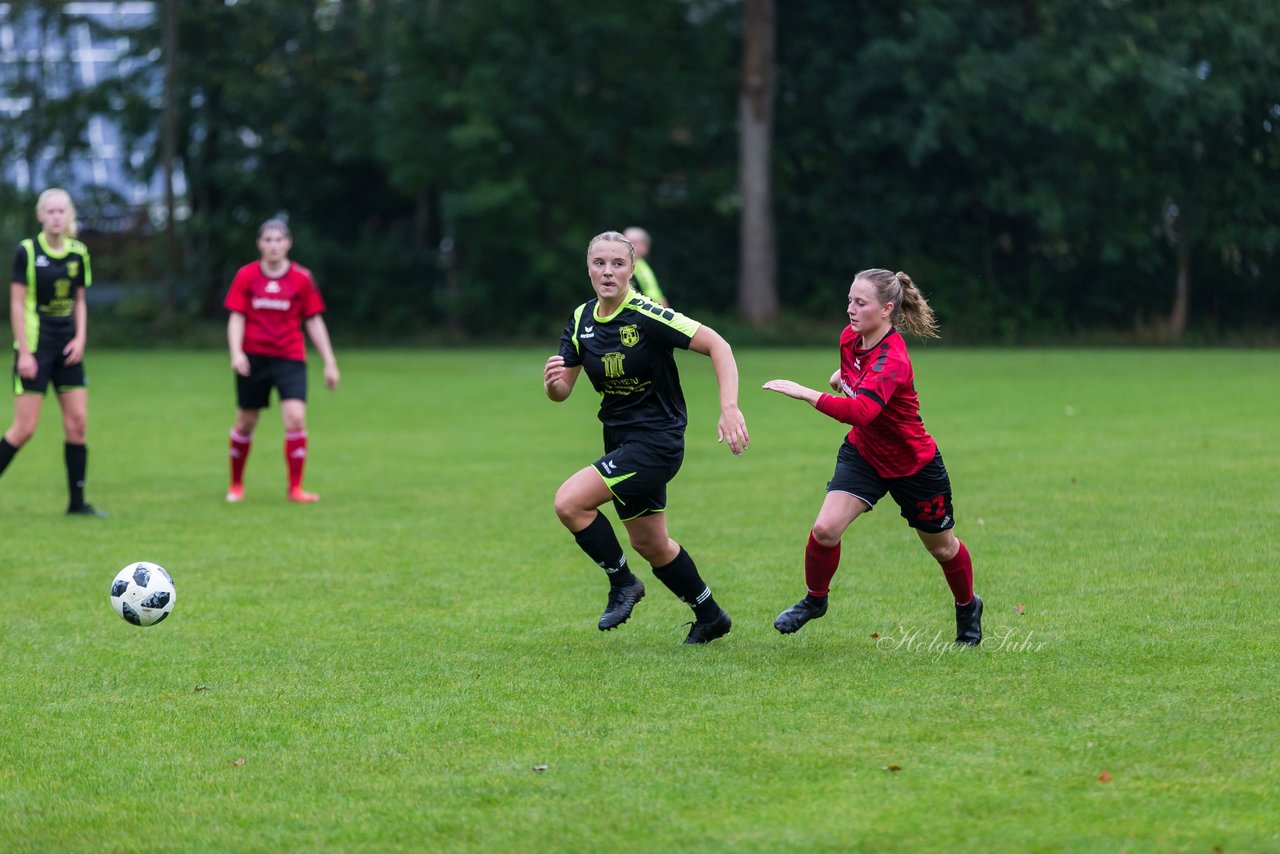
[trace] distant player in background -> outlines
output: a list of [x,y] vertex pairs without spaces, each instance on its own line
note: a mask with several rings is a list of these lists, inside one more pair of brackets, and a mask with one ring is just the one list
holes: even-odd
[[739,456],[749,443],[745,420],[738,407],[738,370],[729,344],[710,327],[657,305],[630,289],[635,251],[621,233],[609,231],[592,238],[587,251],[587,269],[596,297],[577,307],[564,329],[559,353],[548,358],[544,370],[544,390],[549,399],[560,403],[568,398],[582,369],[601,398],[598,416],[604,426],[604,455],[563,482],[555,497],[554,509],[581,549],[607,573],[611,589],[598,628],[607,631],[625,622],[645,593],[643,582],[631,572],[610,522],[596,509],[612,500],[634,549],[651,564],[654,575],[695,612],[685,644],[705,644],[730,632],[731,619],[713,597],[689,554],[667,534],[666,485],[681,468],[687,413],[673,352],[676,347],[710,356],[719,388],[720,408],[717,437]]
[[14,420],[0,441],[0,474],[5,470],[17,452],[34,434],[47,388],[52,382],[62,411],[65,439],[64,452],[69,494],[68,514],[95,517],[107,516],[83,500],[87,465],[87,388],[83,361],[87,332],[85,290],[92,282],[88,248],[77,239],[76,211],[68,192],[55,188],[45,190],[39,197],[35,212],[43,230],[35,237],[20,241],[11,276],[10,312],[15,354],[12,383],[15,395]]
[[319,497],[303,490],[302,483],[307,451],[306,411],[307,381],[303,327],[323,360],[325,386],[331,390],[337,389],[340,375],[322,313],[326,307],[309,270],[288,258],[293,241],[286,222],[270,218],[259,227],[257,244],[261,259],[242,267],[235,276],[223,305],[230,312],[227,335],[232,368],[236,375],[237,413],[230,440],[231,482],[225,497],[231,503],[244,500],[243,473],[261,410],[268,406],[272,387],[278,390],[285,434],[284,452],[288,470],[287,500],[309,504]]
[[805,551],[806,597],[776,617],[775,628],[783,634],[792,633],[827,612],[829,586],[840,561],[841,537],[850,524],[888,492],[931,555],[938,561],[954,597],[958,644],[980,645],[983,602],[973,591],[972,562],[965,544],[955,536],[951,486],[942,457],[921,419],[912,366],[905,343],[895,323],[920,336],[937,337],[935,317],[923,295],[905,273],[872,268],[858,273],[848,291],[848,324],[840,338],[840,369],[831,376],[829,385],[844,395],[825,394],[788,380],[774,379],[762,387],[810,403],[820,412],[852,426],[838,454],[835,470]]
[[633,284],[637,290],[651,301],[659,304],[664,307],[670,306],[662,291],[655,275],[647,260],[651,244],[650,235],[645,229],[633,226],[626,229],[623,235],[633,244],[635,256],[635,264],[633,276]]

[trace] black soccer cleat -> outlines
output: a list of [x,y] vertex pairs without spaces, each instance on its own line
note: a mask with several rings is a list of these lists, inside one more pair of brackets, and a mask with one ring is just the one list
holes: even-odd
[[979,646],[982,640],[981,619],[983,608],[983,602],[975,593],[972,601],[966,605],[956,605],[956,620],[957,630],[956,645]]
[[827,598],[823,597],[819,600],[807,595],[803,599],[780,614],[775,620],[774,626],[782,634],[794,633],[804,626],[810,620],[820,618],[826,614],[828,606]]
[[79,515],[100,518],[106,518],[110,515],[104,511],[96,509],[93,505],[85,503],[77,506],[68,507],[66,515],[73,516]]
[[722,608],[716,618],[706,622],[694,622],[690,624],[690,630],[684,642],[686,644],[706,644],[729,633],[732,625],[732,621],[727,613]]
[[608,596],[607,604],[598,624],[598,628],[602,631],[607,631],[617,627],[628,620],[635,606],[645,596],[645,589],[641,580],[637,576],[631,585],[611,586]]

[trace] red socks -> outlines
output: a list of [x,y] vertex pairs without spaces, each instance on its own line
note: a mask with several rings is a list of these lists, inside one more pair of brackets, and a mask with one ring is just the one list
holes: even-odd
[[828,595],[830,583],[839,565],[841,547],[839,543],[832,547],[823,546],[814,537],[811,531],[805,553],[805,575],[809,595],[815,597],[824,597]]
[[243,434],[232,428],[230,435],[230,448],[229,452],[231,468],[231,485],[236,486],[243,484],[243,474],[248,455],[250,451],[252,436]]
[[972,564],[970,554],[962,541],[957,542],[961,543],[957,552],[949,561],[940,562],[946,581],[950,587],[957,605],[968,605],[973,599],[974,592],[973,587]]
[[286,431],[285,436],[285,454],[288,467],[289,489],[293,491],[301,488],[304,467],[307,451],[307,434],[305,430],[298,431]]

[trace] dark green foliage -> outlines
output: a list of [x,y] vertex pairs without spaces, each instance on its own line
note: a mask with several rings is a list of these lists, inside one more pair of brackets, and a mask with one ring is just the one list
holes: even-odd
[[[177,149],[192,215],[181,224],[186,311],[213,318],[234,268],[254,257],[253,230],[266,217],[285,211],[295,227],[296,258],[314,268],[337,318],[334,331],[463,337],[547,334],[589,289],[580,263],[587,240],[598,231],[642,223],[654,235],[653,265],[675,304],[708,316],[731,313],[738,287],[737,96],[742,6],[709,0],[582,4],[559,0],[319,2],[315,0],[257,0],[251,3],[180,3]],[[846,284],[860,267],[885,266],[910,271],[935,305],[947,340],[1022,342],[1112,332],[1227,337],[1244,327],[1266,333],[1280,316],[1277,254],[1280,238],[1280,10],[1261,0],[1085,3],[1039,0],[1013,4],[934,0],[888,5],[860,0],[778,4],[775,168],[780,294],[786,315],[840,316]],[[0,134],[6,155],[20,159],[45,139],[66,163],[83,148],[83,121],[94,111],[108,111],[127,128],[147,174],[159,164],[159,22],[134,37],[136,58],[94,92],[45,101]],[[29,75],[6,83],[10,95],[45,91]],[[55,27],[66,23],[39,2],[9,5],[42,9]]]

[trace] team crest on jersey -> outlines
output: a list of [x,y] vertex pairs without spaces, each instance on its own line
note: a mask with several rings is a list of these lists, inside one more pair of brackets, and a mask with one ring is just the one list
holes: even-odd
[[621,342],[624,346],[631,347],[636,345],[639,340],[639,333],[637,325],[628,325],[620,328],[619,333]]
[[68,276],[75,279],[78,275],[80,270],[80,262],[75,260],[69,260],[66,266]]
[[624,376],[623,367],[624,354],[617,352],[604,354],[601,358],[605,371],[606,378],[618,378]]

